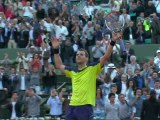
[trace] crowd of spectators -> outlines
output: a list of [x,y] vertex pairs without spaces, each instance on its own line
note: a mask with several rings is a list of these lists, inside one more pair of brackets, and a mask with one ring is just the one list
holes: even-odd
[[[52,118],[57,117],[61,117],[63,108],[63,103],[65,99],[63,95],[66,90],[64,88],[59,92],[56,91],[57,85],[57,77],[55,70],[53,56],[53,51],[50,40],[53,35],[61,41],[60,54],[65,65],[70,66],[75,64],[75,56],[78,49],[83,48],[87,50],[89,54],[90,62],[96,62],[103,56],[112,37],[110,30],[106,27],[105,22],[106,12],[102,9],[96,9],[97,3],[93,0],[85,1],[86,5],[81,9],[76,4],[72,5],[70,0],[65,0],[0,0],[0,48],[24,48],[28,49],[28,53],[18,52],[17,55],[16,60],[11,60],[8,54],[4,53],[3,60],[0,60],[0,114],[0,118],[1,118],[4,107],[10,111],[9,118],[14,119],[17,117],[40,117],[40,104],[43,100],[39,95],[46,94],[50,96],[45,103],[50,107],[50,114]],[[160,23],[159,19],[160,15],[160,0],[154,0],[150,1],[146,0],[102,0],[101,2],[113,12],[117,14],[120,23],[125,23],[123,31],[123,40],[126,40],[125,49],[122,50],[121,45],[117,43],[114,48],[109,63],[104,67],[104,71],[97,79],[97,84],[96,105],[93,110],[94,110],[94,119],[119,120],[131,120],[140,118],[146,120],[157,120],[159,112],[160,84],[159,78],[160,62],[160,50],[155,51],[157,55],[146,62],[141,63],[137,63],[136,56],[134,50],[130,47],[135,44],[144,44],[146,39],[151,39],[151,43],[156,44],[160,44]],[[69,94],[67,99],[70,99],[71,94]]]

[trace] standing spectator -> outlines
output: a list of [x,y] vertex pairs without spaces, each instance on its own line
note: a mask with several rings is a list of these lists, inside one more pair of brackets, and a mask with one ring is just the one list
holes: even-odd
[[140,71],[141,70],[137,69],[135,71],[135,77],[133,78],[135,82],[136,88],[144,88],[145,87],[145,83],[144,79],[140,73]]
[[8,72],[10,68],[10,65],[14,62],[8,57],[10,56],[6,53],[4,53],[4,57],[3,60],[0,60],[0,64],[4,67],[6,73],[7,72]]
[[64,92],[62,88],[62,90],[59,94],[59,96],[56,90],[54,89],[52,89],[51,92],[50,96],[47,102],[47,106],[48,104],[50,108],[50,114],[52,119],[61,118],[62,112],[62,105],[64,100],[63,96],[63,92]]
[[21,71],[20,70],[21,67],[22,69],[22,67],[28,71],[29,69],[28,58],[25,57],[25,53],[19,53],[18,51],[16,61],[18,62],[17,67],[17,72]]
[[102,90],[99,88],[97,88],[96,95],[96,105],[93,109],[94,113],[94,118],[96,119],[100,118],[98,119],[104,119],[105,117],[105,102],[103,98]]
[[160,81],[158,80],[156,80],[154,84],[154,89],[156,93],[156,98],[159,99],[160,93]]
[[104,83],[101,85],[100,86],[100,87],[102,90],[103,97],[107,96],[110,92],[111,91],[111,87],[112,83],[110,76],[108,74],[104,74],[104,78],[103,79]]
[[154,56],[154,63],[157,71],[159,71],[160,69],[160,50],[157,50],[156,53],[157,54],[155,58]]
[[[2,119],[3,118],[3,113],[2,113],[2,110],[3,110],[2,105],[6,104],[6,102],[8,98],[8,91],[7,88],[4,88],[2,89],[2,88],[0,88],[0,119]],[[1,80],[0,80],[0,86],[1,86]],[[1,79],[1,78],[0,78]]]
[[153,20],[151,24],[152,36],[152,42],[155,44],[159,44],[160,42],[160,22],[156,15],[157,14],[153,14]]
[[124,27],[128,27],[129,23],[129,22],[131,19],[129,14],[127,14],[127,10],[125,8],[124,10],[123,8],[122,13],[119,17],[119,21],[122,27],[124,24]]
[[141,114],[141,120],[158,120],[158,117],[160,113],[160,105],[158,101],[156,99],[156,93],[153,89],[150,93],[150,95],[149,99],[143,101],[142,109]]
[[65,65],[67,66],[71,66],[73,63],[73,56],[74,52],[73,47],[71,44],[70,38],[69,40],[68,38],[65,42],[64,46],[62,46],[62,57]]
[[120,79],[119,77],[119,79],[116,84],[117,84],[117,94],[121,94],[119,93],[125,94],[125,93],[127,89],[127,83],[128,79],[127,74],[123,74],[122,74]]
[[30,79],[30,86],[35,88],[37,94],[40,94],[41,89],[40,84],[41,80],[40,69],[38,67],[34,67],[31,72]]
[[43,70],[43,75],[42,79],[44,87],[45,93],[48,94],[49,94],[49,93],[51,89],[51,87],[56,88],[57,87],[56,83],[57,85],[56,81],[57,83],[57,75],[56,75],[54,66],[48,63],[48,65],[44,65]]
[[120,120],[132,120],[133,118],[133,112],[132,107],[130,107],[128,103],[125,99],[125,95],[123,94],[119,94],[118,99],[119,97],[119,110],[120,108],[119,112],[120,111],[119,115],[120,113],[119,117],[120,115]]
[[141,22],[138,22],[138,27],[136,33],[137,37],[136,42],[136,44],[144,44],[145,39],[145,35],[143,26]]
[[23,7],[23,16],[26,20],[34,17],[34,15],[35,11],[33,7],[30,6],[30,2],[28,1],[26,5],[26,6]]
[[11,119],[15,119],[22,116],[22,109],[21,111],[22,106],[22,102],[18,101],[18,92],[15,91],[13,92],[12,93],[10,102],[7,104],[7,107],[9,111],[9,118]]
[[66,39],[66,36],[69,34],[67,28],[67,27],[62,24],[62,20],[58,20],[58,24],[57,26],[54,22],[54,26],[55,34],[57,35],[55,35],[57,39],[61,39],[63,43]]
[[27,71],[23,68],[20,68],[20,71],[18,77],[18,83],[17,88],[19,91],[19,99],[22,100],[24,96],[25,92],[25,89],[26,91],[29,87],[30,78],[28,74],[27,75]]
[[126,98],[126,99],[128,102],[133,100],[134,98],[135,84],[134,80],[128,80],[127,83],[127,89],[125,94]]
[[94,27],[92,22],[91,21],[87,21],[89,22],[84,26],[83,31],[83,35],[87,40],[87,45],[90,47],[94,45],[95,44],[94,41],[95,43],[94,38]]
[[106,50],[103,46],[102,47],[101,41],[96,41],[96,45],[92,47],[93,61],[96,62],[103,56]]
[[36,52],[33,56],[33,60],[31,61],[30,66],[31,71],[35,68],[37,68],[40,72],[42,65],[40,59],[40,55],[37,53]]
[[39,21],[45,18],[45,10],[43,9],[41,4],[39,4],[38,7],[38,9],[36,13],[36,17],[38,20]]
[[130,63],[130,57],[136,53],[134,51],[131,47],[131,43],[130,42],[126,42],[125,49],[125,51],[122,51],[121,55],[122,59],[122,65],[124,66],[126,64]]
[[16,90],[17,90],[18,81],[18,77],[16,72],[16,68],[14,67],[13,66],[10,70],[10,73],[8,77],[8,86],[9,84],[8,89],[10,94],[11,93]]
[[[150,0],[149,0],[145,10],[145,16],[148,17],[152,14],[155,13],[156,13],[156,7],[154,6],[152,1]],[[146,3],[147,3],[147,2],[146,1]]]
[[7,36],[8,40],[8,48],[17,48],[18,36],[18,31],[14,23],[11,23],[10,28],[9,28]]
[[135,108],[134,113],[134,118],[139,118],[140,120],[141,112],[142,108],[143,100],[141,96],[142,96],[142,89],[138,88],[135,90],[135,97],[132,101],[131,100],[129,104],[133,107]]
[[109,63],[104,69],[106,74],[107,73],[109,75],[110,75],[112,82],[114,79],[115,78],[116,78],[118,74],[117,75],[117,71],[115,65],[113,63]]
[[150,89],[153,89],[154,87],[154,85],[155,81],[159,80],[158,73],[155,71],[153,71],[150,77],[147,79],[149,81],[146,81],[148,86],[146,86]]
[[25,101],[26,106],[27,110],[27,116],[30,117],[36,117],[36,118],[40,116],[40,103],[42,98],[36,94],[36,92],[34,88],[29,88],[26,92],[26,94],[29,96],[26,96]]
[[107,115],[106,116],[106,120],[120,120],[120,110],[119,106],[115,101],[115,94],[114,93],[110,93],[108,96],[109,101],[106,105],[105,107]]
[[5,48],[7,43],[7,42],[4,37],[4,28],[1,28],[0,26],[0,48]]

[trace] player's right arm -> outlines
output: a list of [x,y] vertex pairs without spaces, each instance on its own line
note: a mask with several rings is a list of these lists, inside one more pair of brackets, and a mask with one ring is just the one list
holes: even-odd
[[59,54],[60,41],[54,37],[51,39],[53,50],[54,48],[54,59],[55,67],[61,71],[63,73],[65,73],[65,66],[62,62],[61,58]]

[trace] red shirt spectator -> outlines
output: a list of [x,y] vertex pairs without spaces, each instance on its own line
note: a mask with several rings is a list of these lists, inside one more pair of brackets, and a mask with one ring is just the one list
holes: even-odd
[[2,4],[0,4],[0,12],[3,12],[4,14],[4,8]]
[[42,37],[43,36],[39,35],[36,42],[36,47],[41,47],[42,41]]
[[6,9],[5,15],[6,19],[11,18],[9,19],[13,19],[17,16],[13,13],[12,8],[11,6],[8,6],[7,11]]

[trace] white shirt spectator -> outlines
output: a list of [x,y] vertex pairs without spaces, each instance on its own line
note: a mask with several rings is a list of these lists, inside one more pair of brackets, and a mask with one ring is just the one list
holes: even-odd
[[23,16],[26,17],[33,18],[33,15],[34,11],[33,7],[29,6],[24,6],[26,7],[23,7],[24,12]]
[[12,110],[11,119],[15,119],[17,116],[16,115],[15,106],[16,102],[12,102]]
[[62,113],[62,102],[58,96],[54,97],[55,98],[51,97],[50,97],[47,102],[47,105],[51,106],[50,107],[50,115],[61,115]]
[[160,0],[153,0],[153,3],[156,8],[157,13],[160,13]]
[[56,38],[63,40],[63,41],[66,40],[66,36],[69,34],[67,28],[68,27],[61,25],[63,26],[55,25],[54,26],[55,32],[56,34]]
[[95,8],[93,7],[95,6],[92,6],[88,5],[90,6],[85,6],[83,9],[87,15],[88,16],[94,15],[93,14]]
[[160,50],[158,50],[156,51],[157,55],[154,59],[154,63],[160,70]]

